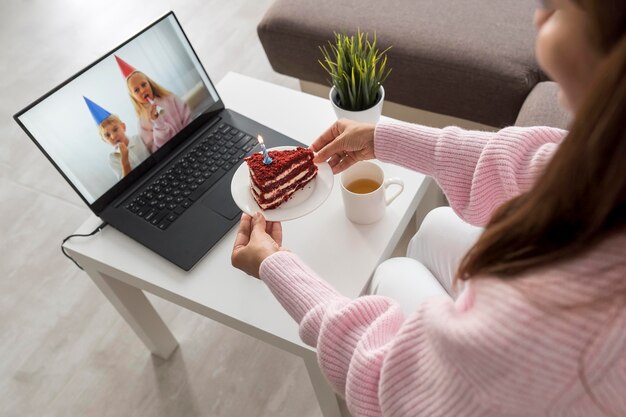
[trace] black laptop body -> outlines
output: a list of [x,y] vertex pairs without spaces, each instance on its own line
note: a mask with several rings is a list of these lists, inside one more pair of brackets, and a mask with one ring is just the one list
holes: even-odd
[[[230,188],[232,177],[246,156],[259,151],[257,135],[262,135],[269,146],[304,146],[296,141],[225,107],[174,14],[170,12],[121,45],[15,115],[16,121],[97,216],[113,227],[185,270],[190,270],[239,220],[241,212],[232,199]],[[129,77],[124,85],[122,64],[117,68],[115,62],[118,58],[127,62],[131,70],[139,68],[162,83],[189,108],[190,121],[121,179],[115,178],[111,167],[120,172],[115,165],[119,144],[115,147],[98,137],[99,121],[112,112],[109,108],[115,107],[128,130],[134,125],[136,133],[140,128],[131,102]],[[73,133],[56,134],[47,119],[72,121]]]

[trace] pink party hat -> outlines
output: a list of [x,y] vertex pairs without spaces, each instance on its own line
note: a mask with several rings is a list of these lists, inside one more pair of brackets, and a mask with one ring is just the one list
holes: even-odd
[[116,55],[114,55],[118,65],[121,71],[124,78],[128,78],[132,73],[136,71],[136,69]]

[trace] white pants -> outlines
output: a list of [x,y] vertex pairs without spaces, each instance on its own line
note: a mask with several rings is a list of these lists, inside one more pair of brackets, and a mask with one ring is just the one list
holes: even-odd
[[454,292],[452,286],[453,279],[461,259],[482,233],[482,228],[470,225],[459,218],[450,207],[440,207],[433,210],[425,217],[419,230],[411,240],[408,247],[406,257],[393,258],[384,262],[377,268],[371,283],[369,293],[389,296],[399,302],[406,314],[412,313],[422,301],[431,296],[448,295],[454,297]]

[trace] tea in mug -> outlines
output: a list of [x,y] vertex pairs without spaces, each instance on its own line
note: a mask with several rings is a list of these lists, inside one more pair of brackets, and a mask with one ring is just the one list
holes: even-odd
[[365,194],[370,193],[378,189],[381,184],[374,180],[370,179],[359,179],[352,182],[346,186],[347,190],[353,193],[360,194]]

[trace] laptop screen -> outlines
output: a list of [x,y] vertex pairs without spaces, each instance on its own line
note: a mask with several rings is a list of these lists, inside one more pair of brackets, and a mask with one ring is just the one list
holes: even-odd
[[32,137],[90,205],[97,200],[149,157],[157,152],[180,131],[220,99],[172,13],[170,13],[128,42],[103,58],[17,117]]

